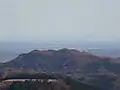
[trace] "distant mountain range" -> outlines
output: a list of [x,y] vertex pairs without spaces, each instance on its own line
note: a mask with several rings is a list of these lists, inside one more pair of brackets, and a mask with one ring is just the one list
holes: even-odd
[[53,72],[71,73],[94,73],[109,74],[113,75],[118,74],[120,73],[120,70],[117,69],[120,68],[120,60],[118,57],[117,59],[108,57],[99,57],[92,54],[84,51],[82,52],[78,51],[74,49],[70,49],[64,48],[63,49],[57,50],[45,50],[39,51],[41,50],[34,50],[28,53],[21,54],[16,58],[10,61],[3,63],[0,64],[0,68],[2,69],[9,68],[28,69],[33,69],[38,71]]

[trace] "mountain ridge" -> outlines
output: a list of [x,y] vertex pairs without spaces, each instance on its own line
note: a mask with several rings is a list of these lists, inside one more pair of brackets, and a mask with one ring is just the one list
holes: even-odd
[[[42,70],[48,72],[61,72],[65,73],[69,72],[74,73],[78,71],[81,73],[98,73],[100,68],[102,67],[106,69],[109,72],[113,72],[113,73],[118,72],[116,73],[120,73],[118,70],[117,70],[114,72],[114,70],[119,67],[120,63],[114,62],[114,59],[109,57],[100,57],[92,54],[85,51],[83,51],[81,52],[74,49],[70,49],[64,48],[63,49],[55,50],[34,50],[30,52],[21,54],[17,57],[11,61],[6,62],[1,64],[0,67],[1,68],[6,68],[4,67],[13,68],[22,68]],[[112,65],[113,65],[113,68],[109,67]],[[100,72],[102,72],[101,70]]]

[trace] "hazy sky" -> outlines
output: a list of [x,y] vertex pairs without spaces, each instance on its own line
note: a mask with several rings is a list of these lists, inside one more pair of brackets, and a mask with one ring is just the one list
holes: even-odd
[[26,41],[53,40],[73,40],[92,41],[119,41],[120,39],[120,0],[0,0],[0,41]]

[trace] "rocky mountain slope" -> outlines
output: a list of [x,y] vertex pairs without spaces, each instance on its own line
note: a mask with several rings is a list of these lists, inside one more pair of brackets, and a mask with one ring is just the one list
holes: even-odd
[[65,49],[55,50],[44,50],[42,51],[38,50],[34,50],[28,53],[22,54],[18,56],[18,57],[11,61],[4,63],[0,64],[0,68],[2,69],[7,67],[8,68],[30,69],[33,69],[38,71],[53,72],[73,73],[100,73],[113,74],[120,73],[120,71],[117,69],[120,68],[120,63],[117,63],[115,59],[106,57],[99,57],[91,54],[87,52],[81,52],[73,49],[69,49],[63,48]]

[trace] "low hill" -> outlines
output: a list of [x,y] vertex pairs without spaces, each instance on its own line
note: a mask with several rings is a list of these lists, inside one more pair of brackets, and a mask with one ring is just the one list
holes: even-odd
[[[27,75],[20,74],[11,76],[7,76],[3,81],[7,83],[10,81],[8,81],[8,82],[4,80],[8,80],[14,79],[12,80],[19,79],[31,79],[32,80],[29,80],[22,82],[18,81],[14,81],[10,84],[9,84],[8,88],[9,86],[8,90],[49,90],[47,89],[52,90],[100,90],[100,89],[94,86],[82,83],[79,81],[70,77],[64,75],[56,74],[52,74],[48,75],[50,74],[38,73],[40,74],[32,74],[34,75],[26,74]],[[56,79],[56,81],[55,81],[47,82],[49,81],[46,81],[50,79]],[[33,80],[32,79],[36,79],[36,81],[31,81]],[[42,79],[43,81],[41,82],[40,80]],[[6,85],[5,89],[7,87]],[[2,90],[4,90],[3,88]]]

